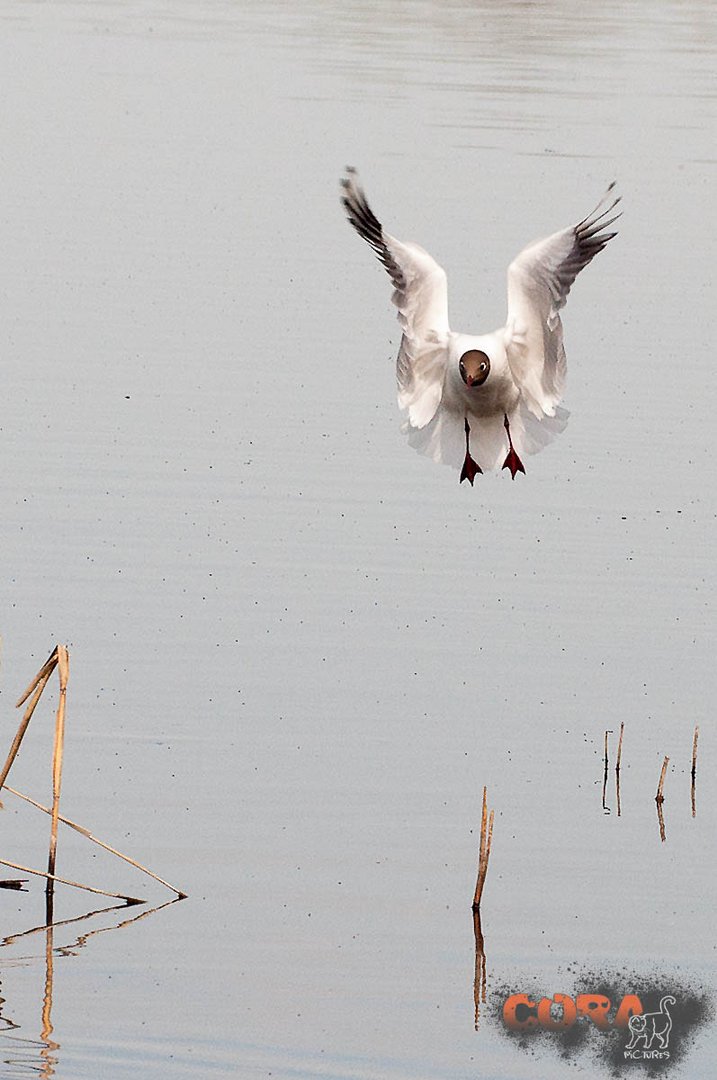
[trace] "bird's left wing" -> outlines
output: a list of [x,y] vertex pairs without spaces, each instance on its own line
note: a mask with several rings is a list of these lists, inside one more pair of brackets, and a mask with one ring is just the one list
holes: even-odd
[[608,216],[621,199],[615,196],[612,183],[602,200],[591,214],[575,226],[556,233],[525,248],[508,268],[508,317],[506,327],[506,347],[511,371],[529,410],[535,417],[553,416],[562,397],[566,371],[566,363],[560,314],[577,275],[617,233],[605,231],[620,215]]
[[419,244],[402,242],[386,233],[370,208],[354,168],[348,168],[342,182],[342,202],[350,222],[359,234],[368,242],[387,271],[394,285],[392,300],[398,310],[398,317],[403,333],[397,363],[398,399],[400,408],[407,409],[411,427],[423,428],[434,416],[441,401],[446,364],[449,329],[447,303],[447,282],[445,272]]

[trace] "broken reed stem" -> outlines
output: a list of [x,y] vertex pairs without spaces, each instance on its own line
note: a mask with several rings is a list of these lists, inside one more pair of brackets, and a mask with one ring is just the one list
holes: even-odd
[[8,774],[13,764],[30,721],[41,695],[57,663],[56,649],[17,704],[17,708],[24,703],[28,696],[32,696],[23,716],[0,775],[0,792],[3,787]]
[[145,900],[123,894],[119,894],[111,892],[66,879],[43,871],[36,870],[4,859],[0,859],[1,864],[20,871],[24,873],[28,873],[45,878],[50,882],[56,882],[96,894],[122,900],[128,905],[145,903]]
[[664,782],[668,765],[669,765],[669,757],[665,756],[662,767],[656,797],[655,795],[655,800],[659,805],[664,801],[663,790]]
[[56,650],[59,679],[59,698],[56,717],[52,775],[53,783],[53,792],[51,832],[48,859],[48,891],[51,890],[51,881],[54,876],[56,857],[57,836],[59,815],[59,806],[61,787],[64,738],[66,694],[69,672],[69,657],[67,647],[63,645],[58,645]]
[[51,674],[57,662],[58,656],[57,645],[53,650],[48,659],[43,665],[16,703],[16,707],[20,707],[35,689],[41,680],[45,678]]
[[695,726],[693,741],[691,777],[691,803],[692,817],[696,817],[696,771],[697,749],[699,733],[699,726]]
[[487,789],[485,785],[483,789],[480,839],[479,852],[479,867],[483,866],[485,860],[485,856],[487,839]]
[[620,781],[621,759],[624,728],[624,722],[621,722],[619,738],[617,752],[615,770],[616,804],[617,816],[621,816],[621,798]]
[[473,911],[479,910],[479,908],[487,872],[492,840],[494,817],[493,809],[488,817],[487,804],[487,789],[484,785],[483,794],[480,841],[479,850],[479,866],[473,902]]
[[[62,822],[81,834],[94,843],[143,872],[175,893],[180,900],[186,898],[187,894],[172,885],[135,860],[115,849],[95,836],[86,828],[58,813],[58,820]],[[49,807],[45,806],[28,796],[7,785],[5,789],[22,800],[32,805],[46,814],[51,815],[52,811]]]

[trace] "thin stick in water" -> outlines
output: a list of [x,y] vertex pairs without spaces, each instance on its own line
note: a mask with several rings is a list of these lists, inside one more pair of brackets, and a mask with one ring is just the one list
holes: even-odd
[[96,894],[122,900],[128,905],[146,903],[144,899],[134,897],[123,894],[118,894],[80,883],[15,863],[4,859],[0,859],[0,864],[7,866],[25,873],[29,873],[50,880]]
[[[135,860],[112,847],[92,834],[90,830],[69,819],[61,814],[58,814],[58,820],[67,825],[94,843],[143,872],[175,893],[180,900],[186,898],[187,894],[172,885]],[[40,810],[45,814],[52,815],[52,809],[45,806],[28,796],[11,787],[7,784],[5,790]]]
[[20,708],[35,689],[41,680],[52,673],[57,662],[57,645],[46,661],[16,703],[16,707]]
[[665,756],[662,767],[655,800],[659,805],[664,801],[663,789],[666,773],[669,763],[669,757]]
[[617,817],[621,816],[621,804],[620,781],[621,759],[623,739],[624,729],[624,722],[621,722],[616,761],[615,769],[616,783],[616,791]]
[[691,801],[692,817],[696,817],[696,771],[697,751],[699,732],[699,726],[695,726],[693,741],[692,757],[691,778]]
[[65,645],[57,645],[57,662],[59,677],[59,698],[56,717],[55,734],[52,768],[53,792],[51,833],[48,857],[48,893],[52,888],[52,882],[55,870],[59,806],[61,787],[64,738],[66,695],[67,686],[69,675],[69,655]]
[[616,760],[615,771],[619,774],[621,767],[621,759],[622,749],[624,730],[624,722],[621,722],[617,753]]
[[487,810],[487,789],[484,785],[483,794],[480,842],[479,851],[479,865],[473,903],[473,911],[478,910],[479,908],[488,868],[488,863],[491,849],[494,818],[494,811],[491,809],[489,817]]
[[[55,655],[53,654],[31,685],[29,692],[32,696],[23,716],[0,775],[0,792],[3,786],[16,757],[30,721],[42,693],[52,673],[57,662]],[[24,703],[27,698],[27,694],[18,702],[18,706]]]

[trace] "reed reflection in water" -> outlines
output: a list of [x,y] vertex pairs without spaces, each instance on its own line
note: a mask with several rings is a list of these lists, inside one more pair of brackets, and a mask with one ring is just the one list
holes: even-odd
[[[5,1025],[0,1031],[0,1057],[10,1070],[10,1076],[34,1073],[44,1079],[53,1076],[60,1059],[61,1043],[52,1038],[54,1031],[52,1016],[54,996],[55,962],[57,958],[76,958],[95,936],[125,929],[184,899],[177,897],[106,926],[94,927],[62,944],[56,944],[56,933],[81,923],[86,923],[118,910],[126,910],[127,904],[115,905],[90,911],[80,915],[52,922],[54,903],[52,887],[46,897],[46,909],[51,919],[48,923],[7,934],[0,942],[0,948],[9,948],[30,937],[44,935],[44,948],[42,954],[27,954],[11,957],[4,963],[0,956],[0,970],[5,969],[4,984],[12,977],[12,972],[20,967],[36,968],[40,959],[44,960],[44,978],[37,992],[40,1017],[38,1039],[23,1037],[17,1033],[30,1022],[21,1024],[9,1016],[8,997],[0,997],[0,1022]],[[27,1008],[26,994],[23,1007]]]

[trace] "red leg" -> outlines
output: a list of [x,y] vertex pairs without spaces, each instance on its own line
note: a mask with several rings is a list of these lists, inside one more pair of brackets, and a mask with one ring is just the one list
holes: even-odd
[[517,472],[519,471],[525,474],[525,469],[518,455],[515,451],[513,446],[507,414],[504,414],[504,426],[507,433],[509,444],[509,451],[502,468],[509,468],[511,473],[512,479],[514,480]]
[[460,484],[466,479],[468,479],[472,487],[477,474],[482,474],[482,470],[470,455],[469,441],[470,431],[470,427],[466,418],[464,418],[464,425],[466,445],[466,453],[460,478]]

